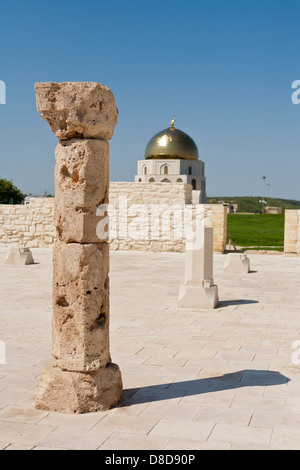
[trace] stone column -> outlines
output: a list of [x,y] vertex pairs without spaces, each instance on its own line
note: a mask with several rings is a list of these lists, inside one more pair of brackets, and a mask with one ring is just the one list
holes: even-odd
[[35,87],[38,110],[60,141],[56,147],[55,188],[55,223],[58,240],[54,248],[53,261],[53,309],[52,332],[52,365],[46,368],[42,376],[36,401],[36,408],[54,411],[82,413],[109,409],[120,401],[122,394],[122,381],[119,367],[111,362],[109,343],[109,248],[107,239],[100,240],[97,235],[97,225],[100,220],[96,213],[99,206],[108,203],[109,171],[109,145],[107,141],[112,137],[118,114],[113,95],[106,86],[96,83],[79,83],[37,83]]
[[204,216],[205,208],[197,207],[198,217],[193,232],[193,240],[187,240],[186,247],[185,274],[184,283],[179,289],[178,306],[182,308],[205,309],[211,309],[216,307],[218,303],[218,288],[214,285],[213,274],[213,228],[208,226]]

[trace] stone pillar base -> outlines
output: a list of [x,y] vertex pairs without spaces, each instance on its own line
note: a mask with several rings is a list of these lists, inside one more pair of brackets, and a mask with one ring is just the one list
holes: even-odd
[[23,248],[11,248],[4,262],[4,264],[10,265],[21,266],[27,265],[34,264],[34,260],[32,254],[32,253],[29,248],[25,248],[21,247]]
[[110,363],[105,367],[93,372],[73,372],[61,370],[60,368],[51,366],[45,369],[40,382],[38,393],[36,400],[36,408],[42,410],[72,413],[84,413],[108,410],[116,405],[122,399],[122,388],[123,388],[121,375],[118,365]]
[[182,285],[179,290],[178,307],[182,308],[205,309],[212,309],[216,307],[219,301],[218,294],[218,287],[214,285],[209,287],[201,286],[196,286]]
[[229,258],[225,264],[224,268],[224,272],[229,273],[249,273],[250,269],[250,261],[247,257],[247,255],[233,254],[229,254]]

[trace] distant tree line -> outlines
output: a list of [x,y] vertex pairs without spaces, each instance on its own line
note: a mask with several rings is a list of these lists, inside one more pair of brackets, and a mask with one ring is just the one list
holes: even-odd
[[300,201],[294,200],[274,198],[265,198],[264,200],[266,204],[262,203],[262,197],[208,197],[206,201],[210,204],[228,203],[229,204],[238,204],[238,213],[262,213],[262,207],[267,205],[271,207],[281,207],[283,212],[287,209],[300,209]]
[[17,188],[12,182],[5,179],[0,179],[0,204],[20,204],[24,201],[25,197],[25,194],[21,193],[23,192]]

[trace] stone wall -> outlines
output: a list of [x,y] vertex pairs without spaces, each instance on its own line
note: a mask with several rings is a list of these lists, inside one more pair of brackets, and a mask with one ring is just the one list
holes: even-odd
[[284,246],[284,251],[285,255],[300,255],[300,210],[285,210],[285,223]]
[[[112,250],[129,250],[163,252],[184,252],[186,243],[185,236],[186,221],[191,217],[197,217],[197,205],[192,205],[192,188],[189,184],[175,183],[115,183],[110,183],[108,212],[110,217],[110,246]],[[26,206],[0,205],[0,247],[5,247],[17,244],[26,247],[37,248],[51,247],[56,239],[55,229],[53,224],[54,198],[32,198]],[[214,251],[223,252],[226,246],[227,226],[227,209],[222,205],[206,205],[206,214],[214,229]],[[103,207],[103,216],[107,208]]]
[[223,253],[226,249],[227,233],[227,207],[220,204],[213,204],[209,205],[211,212],[211,216],[213,231],[213,247],[215,252],[219,252]]
[[110,232],[110,237],[111,249],[116,250],[126,250],[149,251],[159,252],[170,251],[182,252],[185,248],[185,243],[182,235],[174,236],[174,228],[175,218],[173,214],[170,210],[173,209],[182,212],[186,204],[191,204],[192,196],[192,187],[186,184],[178,183],[126,183],[110,183],[109,198]]
[[[109,198],[109,205],[111,245],[112,250],[133,250],[161,252],[184,252],[186,243],[185,235],[186,227],[190,217],[195,221],[197,217],[197,206],[192,204],[192,186],[188,184],[176,183],[116,183],[110,183]],[[214,250],[223,253],[226,247],[227,229],[227,209],[222,205],[205,205],[206,211],[206,217],[210,220],[214,230]]]
[[54,214],[54,198],[31,198],[28,205],[0,205],[0,247],[5,247],[15,245],[19,245],[24,247],[37,248],[43,248],[52,246],[56,238],[56,232],[53,224]]

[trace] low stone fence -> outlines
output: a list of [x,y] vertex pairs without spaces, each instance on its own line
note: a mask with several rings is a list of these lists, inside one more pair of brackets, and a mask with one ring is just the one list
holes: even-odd
[[285,223],[284,246],[284,251],[285,255],[300,255],[300,210],[285,210]]
[[54,215],[54,198],[31,198],[28,205],[0,205],[0,247],[6,247],[16,245],[33,248],[43,248],[52,246],[56,238],[56,231],[53,223]]
[[[110,183],[108,212],[110,223],[110,249],[115,250],[126,250],[164,252],[184,252],[186,243],[186,229],[190,219],[195,220],[197,216],[197,205],[192,205],[192,188],[189,184],[175,183],[115,183]],[[54,225],[54,198],[32,198],[27,205],[0,205],[0,247],[8,247],[14,245],[19,245],[31,248],[43,248],[53,246],[56,239],[56,233]],[[227,208],[222,205],[205,205],[205,213],[214,229],[214,251],[223,253],[226,247],[227,227]],[[103,207],[103,216],[107,208]]]
[[[188,184],[176,183],[110,183],[109,196],[110,236],[111,250],[127,250],[161,252],[185,252],[187,226],[192,219],[195,223],[198,216],[197,211],[197,205],[192,205],[192,186]],[[214,251],[223,253],[226,248],[227,228],[227,209],[222,205],[205,205],[205,213],[214,229]]]

